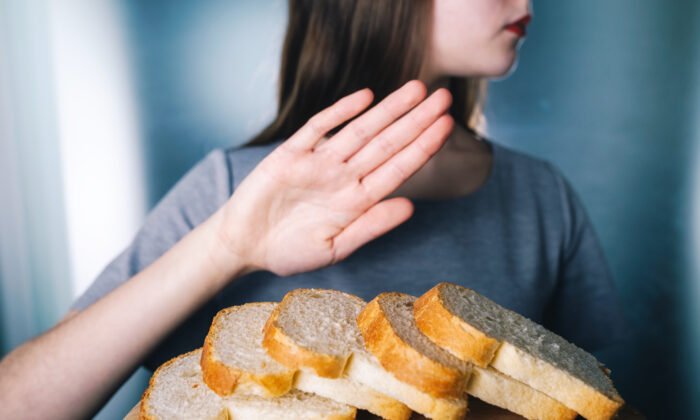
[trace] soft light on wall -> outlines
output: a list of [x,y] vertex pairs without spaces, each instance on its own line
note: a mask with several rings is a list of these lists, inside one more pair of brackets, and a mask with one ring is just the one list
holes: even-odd
[[48,26],[49,19],[47,6],[43,0],[5,0],[0,3],[0,195],[3,201],[0,209],[0,304],[2,312],[0,327],[3,354],[51,326],[64,313],[71,300],[70,270],[67,251],[63,191],[57,134],[52,81]]
[[[689,342],[689,346],[686,350],[688,358],[683,362],[687,363],[689,387],[692,392],[700,391],[700,251],[700,49],[695,49],[694,67],[696,76],[694,104],[690,109],[694,115],[690,116],[694,122],[693,136],[695,140],[692,159],[695,163],[693,181],[693,202],[689,216],[691,223],[692,238],[686,245],[687,259],[693,263],[688,275],[691,285],[691,290],[685,296],[685,306],[688,310],[686,316],[688,321],[686,325]],[[700,399],[693,398],[691,412],[700,414]],[[700,40],[700,11],[697,17],[698,24],[696,39]]]
[[118,4],[110,0],[54,0],[50,2],[51,30],[51,45],[59,138],[66,211],[66,218],[74,297],[82,293],[110,260],[126,246],[142,223],[146,210],[139,127],[133,81],[127,51],[125,30]]

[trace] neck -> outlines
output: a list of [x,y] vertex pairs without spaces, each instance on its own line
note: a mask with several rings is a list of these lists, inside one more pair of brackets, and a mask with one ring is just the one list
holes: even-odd
[[[474,142],[476,139],[467,131],[461,127],[461,125],[456,123],[452,132],[446,141],[445,148],[449,149],[456,148],[463,148],[467,145]],[[427,86],[427,93],[426,97],[431,95],[434,92],[441,88],[447,89],[449,86],[449,76],[430,76],[426,74],[422,74],[419,78]]]

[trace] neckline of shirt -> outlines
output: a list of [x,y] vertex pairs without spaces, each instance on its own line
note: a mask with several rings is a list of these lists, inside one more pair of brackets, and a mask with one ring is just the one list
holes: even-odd
[[427,204],[444,203],[465,200],[472,200],[481,195],[487,190],[491,188],[491,184],[495,183],[494,179],[500,166],[501,155],[501,150],[499,145],[488,139],[481,137],[480,140],[486,142],[490,147],[492,154],[492,164],[491,169],[485,182],[477,189],[467,194],[455,197],[447,198],[420,198],[410,199],[415,203],[423,203]]
[[[424,203],[428,204],[445,203],[464,200],[472,200],[491,188],[491,184],[493,184],[499,170],[502,150],[498,144],[483,136],[479,136],[479,141],[483,141],[489,145],[492,153],[492,166],[486,181],[477,189],[467,194],[460,196],[448,198],[414,198],[410,200],[416,203]],[[266,146],[273,146],[273,149],[277,147],[287,139],[281,139]]]

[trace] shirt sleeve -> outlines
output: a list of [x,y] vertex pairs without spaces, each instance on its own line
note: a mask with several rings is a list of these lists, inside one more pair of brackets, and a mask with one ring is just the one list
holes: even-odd
[[[211,152],[184,175],[149,213],[143,225],[129,246],[110,263],[106,267],[86,290],[71,304],[71,309],[83,310],[137,274],[161,256],[193,229],[208,218],[227,200],[231,193],[231,174],[226,153],[222,150],[218,149]],[[181,349],[183,353],[200,346],[204,336],[198,341],[194,337],[191,343],[174,343],[175,337],[191,336],[175,332],[165,341],[173,350],[163,354],[163,344],[150,357],[151,363],[145,363],[150,370],[158,366],[164,357]],[[178,331],[188,328],[192,331],[206,332],[213,316],[212,309],[205,306],[179,327]],[[192,348],[187,347],[196,342]]]
[[548,328],[591,353],[623,342],[629,329],[619,299],[618,293],[596,233],[580,198],[559,170],[549,164],[558,183],[564,223],[564,238],[560,261],[556,288],[544,316],[544,324]]

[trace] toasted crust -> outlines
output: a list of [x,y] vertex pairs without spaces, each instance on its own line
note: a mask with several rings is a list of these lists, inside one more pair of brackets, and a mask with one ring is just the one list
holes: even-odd
[[346,416],[347,415],[336,414],[338,415],[332,415],[326,418],[325,420],[352,420],[356,419],[356,409],[354,409],[351,413]]
[[418,328],[433,341],[460,359],[474,363],[481,367],[486,367],[491,362],[501,343],[497,340],[488,336],[465,322],[460,318],[449,312],[444,305],[440,295],[440,283],[422,295],[414,304],[414,315]]
[[346,416],[342,415],[335,415],[331,416],[326,420],[354,420],[356,417],[356,409],[355,412]]
[[[167,369],[169,366],[177,361],[201,350],[202,349],[196,349],[176,357],[166,362],[156,369],[156,370],[149,380],[149,386],[142,395],[139,416],[139,420],[162,420],[150,414],[151,409],[150,406],[150,395],[155,385],[155,382],[161,371]],[[214,420],[229,420],[228,410],[224,408]]]
[[314,370],[317,375],[326,378],[339,378],[342,374],[346,365],[350,355],[343,357],[334,357],[326,354],[318,353],[302,347],[298,345],[277,326],[276,322],[280,309],[285,302],[286,297],[275,309],[267,321],[263,330],[263,338],[262,345],[267,351],[269,355],[280,363],[292,369],[310,368]]
[[[342,294],[344,298],[349,298],[358,311],[367,303],[356,296],[334,290],[316,289],[297,289],[288,293],[270,315],[263,330],[263,346],[271,357],[287,367],[298,371],[294,381],[294,388],[320,395],[346,404],[367,410],[387,420],[407,420],[412,412],[406,405],[386,395],[380,390],[356,380],[345,377],[345,372],[354,354],[353,349],[360,349],[364,353],[364,347],[347,348],[345,354],[337,355],[330,351],[307,348],[308,344],[298,344],[294,336],[280,319],[301,302],[297,299],[327,292]],[[354,312],[346,321],[356,332],[355,316]]]
[[[203,350],[200,348],[178,356],[168,361],[162,365],[155,371],[150,380],[148,387],[142,396],[140,403],[140,408],[138,414],[140,420],[168,420],[156,417],[151,414],[150,400],[151,394],[162,371],[168,369],[171,365],[180,360]],[[232,397],[225,397],[221,398],[221,409],[216,416],[207,420],[233,420],[226,402],[237,397]],[[347,410],[347,414],[328,414],[323,417],[323,420],[351,420],[356,418],[356,409],[350,406],[346,406]]]
[[[230,312],[238,307],[231,307],[219,311],[215,317],[206,336],[200,362],[204,381],[208,387],[221,396],[232,395],[238,385],[248,382],[252,382],[261,386],[269,392],[269,396],[277,396],[282,395],[289,391],[292,387],[295,372],[291,370],[280,374],[254,374],[222,363],[217,357],[214,343],[214,339],[219,329],[219,319],[226,316]],[[251,303],[246,305],[261,305],[266,303]]]
[[[432,340],[462,360],[471,361],[482,367],[489,366],[508,375],[561,402],[567,407],[574,410],[587,419],[592,420],[609,420],[625,402],[617,395],[613,400],[580,380],[546,362],[524,352],[508,342],[502,342],[486,335],[449,311],[442,298],[443,289],[449,283],[439,283],[422,296],[414,303],[414,315],[419,329]],[[570,413],[562,412],[562,419]],[[610,371],[603,370],[607,377]]]
[[412,410],[422,414],[429,418],[439,420],[458,420],[463,419],[467,411],[467,397],[461,398],[435,398],[419,390],[415,387],[398,379],[391,373],[381,367],[374,364],[365,359],[354,356],[345,373],[350,377],[381,389],[386,390],[387,394],[396,399],[403,402]]
[[403,341],[394,329],[388,319],[380,304],[380,300],[389,297],[395,293],[383,293],[378,296],[365,307],[358,317],[357,321],[365,342],[366,347],[375,355],[385,369],[392,373],[399,379],[436,398],[464,398],[469,374],[449,367],[439,363],[427,357]]
[[373,400],[367,410],[387,420],[408,420],[412,414],[412,410],[404,404],[392,398],[379,393]]
[[213,354],[213,345],[209,335],[205,339],[205,340],[200,362],[203,375],[203,380],[207,385],[211,389],[218,394],[224,396],[232,394],[238,384],[243,372],[237,369],[227,366],[216,359]]
[[509,343],[504,343],[495,358],[492,366],[501,371],[506,372],[516,379],[551,396],[571,408],[577,411],[580,415],[589,420],[607,420],[613,418],[618,411],[624,404],[622,398],[612,400],[582,381],[567,374],[559,369],[521,351]]

